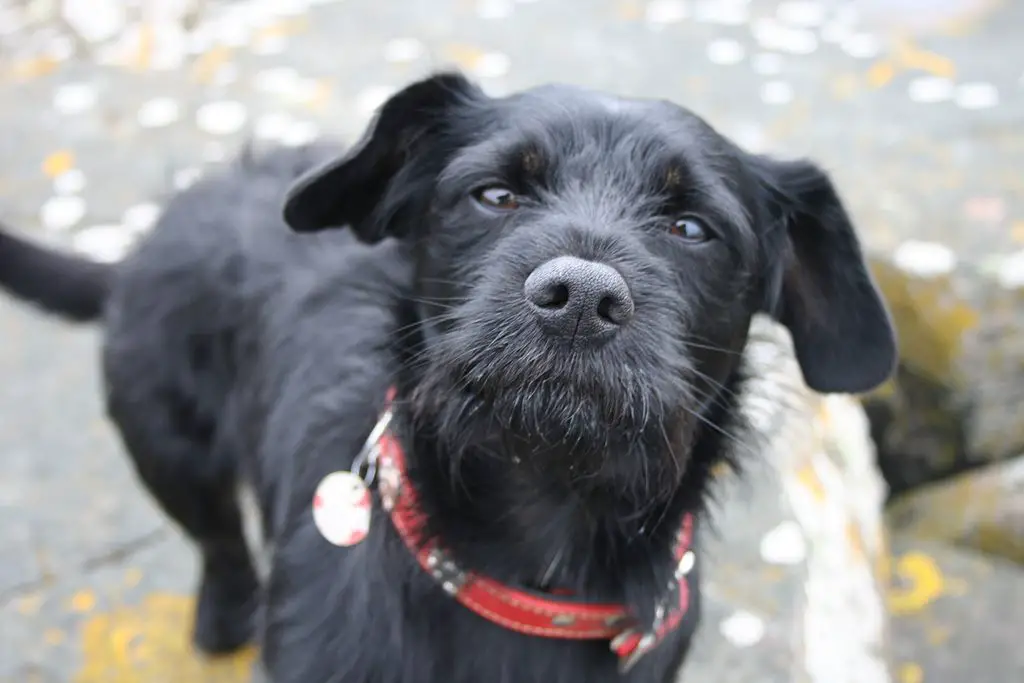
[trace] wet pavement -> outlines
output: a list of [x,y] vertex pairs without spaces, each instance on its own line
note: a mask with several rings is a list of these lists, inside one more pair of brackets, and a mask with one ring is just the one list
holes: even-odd
[[[208,2],[181,29],[171,1],[140,19],[104,12],[109,3],[91,0],[92,16],[57,21],[40,12],[28,25],[14,2],[0,0],[0,202],[0,216],[21,230],[111,260],[152,223],[160,197],[231,153],[246,136],[297,144],[322,133],[354,139],[387,93],[433,68],[459,65],[496,94],[547,81],[567,81],[628,94],[665,97],[689,106],[750,149],[811,155],[833,172],[871,248],[900,254],[910,269],[943,269],[950,258],[990,265],[1004,287],[1024,286],[1024,259],[1007,258],[1024,246],[1024,3],[977,0],[866,0],[859,2],[560,0],[283,1]],[[207,668],[189,655],[186,641],[194,558],[137,487],[98,401],[96,332],[50,321],[0,300],[0,669],[0,681],[246,681],[253,653]],[[948,680],[948,658],[931,659],[927,637],[901,653],[900,681]],[[1013,657],[993,649],[960,655],[993,670],[985,680],[1006,680]],[[1023,585],[1014,570],[1000,570],[1008,590]],[[735,662],[743,653],[725,652],[716,661]]]

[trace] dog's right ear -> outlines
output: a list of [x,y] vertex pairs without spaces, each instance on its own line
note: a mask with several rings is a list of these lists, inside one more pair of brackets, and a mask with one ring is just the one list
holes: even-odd
[[[408,201],[409,190],[401,191],[400,186],[412,180],[399,177],[410,159],[421,153],[430,153],[428,144],[455,109],[485,97],[482,91],[459,73],[443,72],[413,83],[396,93],[383,104],[360,141],[344,156],[309,172],[298,180],[289,191],[284,204],[284,220],[295,232],[312,232],[348,226],[365,242],[375,242],[392,234],[397,216]],[[430,161],[438,164],[443,162],[435,156]],[[377,208],[386,205],[388,211],[378,212]]]

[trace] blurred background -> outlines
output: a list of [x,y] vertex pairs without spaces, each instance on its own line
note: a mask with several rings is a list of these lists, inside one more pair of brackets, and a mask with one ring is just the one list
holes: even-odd
[[[687,105],[750,150],[812,156],[832,173],[856,220],[876,275],[894,312],[901,337],[902,364],[894,381],[863,399],[873,444],[870,457],[824,472],[815,466],[791,471],[792,480],[859,523],[820,537],[746,501],[764,530],[721,552],[699,654],[686,682],[889,681],[900,683],[1024,680],[1024,374],[1024,3],[995,0],[0,0],[0,218],[37,238],[115,261],[157,219],[161,199],[232,155],[246,138],[295,146],[323,134],[352,141],[391,91],[436,67],[458,66],[496,95],[547,81],[565,81],[632,95],[662,97]],[[255,651],[212,663],[198,660],[187,647],[195,557],[136,485],[99,402],[96,330],[68,327],[1,299],[0,312],[0,682],[249,682]],[[786,577],[810,556],[835,582],[835,590]],[[842,630],[808,614],[856,615]],[[869,579],[855,588],[845,566],[866,565]],[[881,635],[862,638],[872,652],[856,653],[859,627]],[[829,542],[851,558],[828,565]]]

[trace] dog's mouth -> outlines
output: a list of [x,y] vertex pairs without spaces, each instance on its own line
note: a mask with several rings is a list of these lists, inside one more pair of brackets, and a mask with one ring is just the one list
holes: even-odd
[[552,447],[590,453],[614,451],[626,453],[645,443],[668,448],[685,439],[681,436],[691,424],[691,393],[683,362],[671,363],[672,354],[659,356],[618,343],[598,348],[545,343],[511,330],[496,330],[488,326],[456,326],[438,337],[428,350],[414,398],[417,410],[458,429],[446,431],[459,434],[464,443],[492,442],[497,439],[518,442],[537,452]]
[[419,385],[414,395],[415,409],[436,425],[445,425],[434,433],[442,435],[449,452],[483,454],[489,459],[499,456],[524,472],[532,472],[543,485],[563,486],[585,497],[602,496],[609,500],[642,498],[653,504],[671,493],[685,472],[696,425],[694,414],[682,407],[663,405],[652,392],[642,393],[624,386],[618,396],[610,386],[589,391],[584,386],[552,381],[511,383],[507,378],[491,376],[479,380],[471,373],[447,374]]
[[609,422],[639,427],[657,417],[664,399],[655,383],[647,381],[649,370],[623,361],[617,354],[586,349],[558,348],[519,343],[512,335],[493,337],[491,342],[465,344],[450,354],[440,353],[430,372],[436,383],[446,383],[468,401],[490,409],[512,429],[536,431],[546,424],[570,426],[577,421]]

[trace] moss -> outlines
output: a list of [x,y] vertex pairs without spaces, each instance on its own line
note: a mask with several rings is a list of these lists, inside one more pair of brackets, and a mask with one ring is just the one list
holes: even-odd
[[957,375],[957,359],[961,352],[965,335],[978,326],[981,315],[977,309],[957,295],[950,277],[916,278],[900,270],[885,259],[875,258],[870,263],[872,271],[892,311],[898,335],[901,361],[915,370],[944,385],[958,385],[961,380]]
[[1023,461],[1010,461],[961,475],[951,480],[919,489],[895,499],[886,511],[886,517],[893,528],[914,537],[956,544],[1024,564],[1024,490],[1014,486],[1010,468],[1020,469]]

